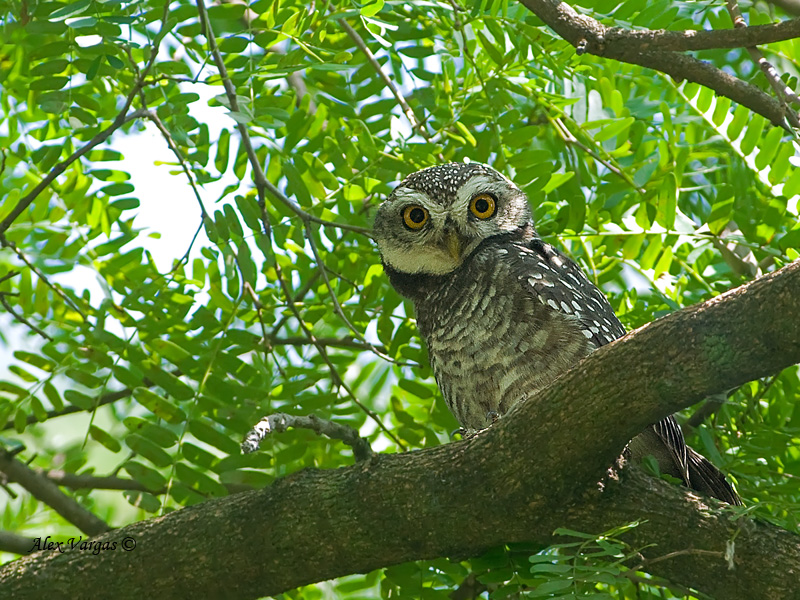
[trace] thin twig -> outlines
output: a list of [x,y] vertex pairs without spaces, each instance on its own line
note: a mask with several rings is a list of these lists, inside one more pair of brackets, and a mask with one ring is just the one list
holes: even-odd
[[566,144],[575,146],[579,148],[606,167],[611,172],[627,183],[643,197],[646,193],[646,189],[636,185],[632,178],[625,172],[621,170],[609,161],[604,159],[597,153],[577,139],[561,120],[559,117],[550,117],[548,114],[547,119],[551,122]]
[[52,342],[53,338],[51,337],[16,311],[8,302],[6,298],[8,294],[0,291],[0,303],[15,319],[29,328],[34,332],[47,340]]
[[[755,86],[745,82],[719,69],[710,63],[678,52],[654,48],[666,48],[664,43],[655,44],[655,40],[675,39],[671,32],[637,31],[608,27],[587,15],[580,14],[563,0],[519,0],[565,40],[585,53],[654,69],[670,76],[677,81],[687,80],[703,85],[765,117],[775,125],[789,130],[793,127],[800,127],[800,123],[792,111],[786,111],[784,104]],[[726,36],[738,40],[734,47],[745,47],[755,44],[741,29],[730,33],[726,31],[712,32],[675,32],[684,43],[680,50],[697,49],[689,42],[700,39],[710,39],[706,34],[716,34],[710,37],[718,41]],[[792,29],[800,27],[800,22],[787,21]]]
[[[0,234],[4,234],[16,219],[36,198],[46,188],[74,162],[86,154],[95,147],[104,142],[118,129],[125,124],[143,116],[145,111],[138,110],[128,114],[121,112],[110,126],[96,135],[86,144],[63,161],[54,166],[48,174],[35,186],[33,190],[24,196],[0,224]],[[134,94],[129,94],[129,100],[132,101]],[[126,102],[126,111],[130,103]]]
[[[294,302],[300,302],[315,284],[321,272],[318,270],[307,278],[294,297]],[[289,320],[289,315],[283,314],[278,320],[274,326],[273,326],[269,335],[265,340],[273,339],[277,338],[277,334],[283,326]]]
[[612,43],[624,42],[641,50],[661,50],[677,52],[741,48],[790,40],[800,37],[800,19],[791,19],[776,23],[748,27],[744,34],[733,29],[672,31],[640,29],[630,30],[619,27],[608,28],[605,39]]
[[[263,306],[257,294],[249,282],[244,281],[243,287],[245,292],[250,296],[256,309],[256,313],[262,333],[262,339],[266,340],[268,335],[266,325],[263,316]],[[269,347],[264,347],[264,359],[266,364],[268,359]],[[237,264],[238,262],[238,255],[237,257]]]
[[136,480],[120,478],[113,476],[98,476],[82,474],[77,474],[55,469],[52,470],[40,469],[33,470],[39,475],[60,486],[67,487],[71,489],[82,489],[127,490],[153,492],[151,490]]
[[[462,42],[461,46],[464,54],[472,67],[472,69],[480,84],[481,91],[489,107],[494,107],[493,101],[487,91],[486,83],[480,70],[475,60],[473,53],[469,51],[468,40],[464,27],[464,25],[458,15],[459,12],[466,14],[467,11],[459,4],[457,0],[450,0],[450,3],[453,8],[456,15],[454,19],[454,28],[460,33]],[[498,153],[502,154],[504,146],[500,129],[495,114],[494,110],[490,110],[489,115],[491,119],[492,128],[495,134],[498,146]]]
[[[784,105],[787,113],[793,113],[794,120],[797,121],[798,117],[786,103],[787,99],[796,103],[800,103],[800,99],[795,92],[785,85],[777,71],[766,59],[763,53],[754,45],[746,46],[746,49],[750,55],[752,60],[757,63],[773,90]],[[741,30],[747,28],[749,29],[738,5],[738,0],[726,0],[726,6],[736,29]]]
[[[265,192],[269,192],[272,196],[291,210],[303,221],[308,233],[310,222],[353,231],[371,236],[371,232],[359,227],[330,222],[312,216],[283,194],[266,178],[245,126],[237,121],[236,126],[239,132],[253,172],[253,177],[259,197],[259,202],[265,235],[271,235],[271,229],[266,211]],[[203,0],[198,0],[197,4],[199,17],[212,55],[220,75],[231,110],[240,113],[235,89],[229,77],[214,35]],[[318,352],[330,370],[334,385],[346,391],[348,395],[400,448],[405,449],[404,445],[383,423],[375,412],[368,408],[358,399],[344,382],[322,346],[315,344]],[[283,278],[280,264],[276,259],[275,264],[277,278],[292,311],[309,340],[314,344],[315,338],[306,326],[292,300],[291,294]],[[317,253],[315,252],[318,268],[327,279],[327,275]],[[311,247],[315,248],[313,239],[307,234]]]
[[365,56],[370,64],[385,84],[397,101],[413,129],[419,131],[422,136],[429,140],[429,135],[417,118],[414,112],[394,83],[384,71],[374,55],[368,47],[363,39],[349,24],[345,19],[340,18],[337,22],[352,40]]
[[[259,202],[262,207],[266,206],[266,192],[290,210],[305,223],[313,222],[328,227],[332,227],[350,231],[372,237],[371,231],[364,228],[347,224],[329,221],[316,217],[301,208],[298,204],[287,197],[275,186],[266,177],[245,125],[237,121],[236,126],[253,172],[253,178],[259,198]],[[197,4],[199,16],[209,47],[221,79],[231,111],[235,113],[241,113],[235,89],[228,74],[214,35],[203,0],[198,0]]]
[[653,564],[681,556],[688,555],[718,557],[723,558],[725,557],[725,553],[721,551],[715,551],[700,549],[693,549],[689,549],[679,550],[657,557],[651,559],[643,558],[637,566],[631,568],[631,571],[641,571],[646,567]]
[[[125,491],[141,491],[156,495],[161,495],[167,492],[166,486],[158,489],[151,489],[136,480],[111,476],[100,476],[70,473],[62,470],[55,470],[35,469],[35,472],[60,486],[72,489],[91,489]],[[232,483],[223,483],[230,493],[236,493],[252,489],[252,486]]]
[[57,295],[79,315],[85,323],[89,319],[84,313],[64,291],[58,286],[50,281],[45,274],[40,271],[14,243],[7,240],[4,234],[0,234],[0,246],[10,248],[22,262],[23,262]]
[[[93,403],[92,410],[128,397],[133,393],[129,388],[115,392],[111,392],[100,397],[98,401]],[[85,409],[74,405],[71,405],[59,410],[51,410],[46,413],[46,420],[79,412],[89,412]],[[26,425],[32,425],[40,422],[35,415],[29,415],[26,419]],[[15,428],[15,422],[11,418],[0,430],[9,430]],[[143,381],[142,385],[148,387],[153,384],[148,381]]]
[[271,433],[282,433],[291,427],[309,429],[320,435],[324,435],[330,438],[340,440],[351,447],[356,461],[367,460],[373,456],[373,452],[369,443],[366,439],[360,437],[355,429],[320,418],[313,414],[306,416],[295,416],[282,413],[276,413],[264,417],[247,433],[241,445],[242,452],[246,454],[255,452],[264,438]]
[[306,236],[315,258],[316,263],[320,266],[322,276],[334,306],[335,311],[345,324],[362,342],[368,346],[371,351],[381,358],[392,363],[396,362],[393,358],[382,352],[376,347],[366,340],[365,336],[356,328],[345,314],[340,304],[327,274],[327,271],[317,249],[316,242],[308,229],[306,229]]
[[372,419],[385,434],[397,444],[402,450],[406,450],[405,446],[386,426],[377,414],[359,400],[343,380],[326,352],[325,347],[317,343],[316,338],[311,331],[306,325],[293,301],[288,285],[284,280],[281,268],[277,260],[275,264],[278,282],[284,294],[287,299],[290,310],[293,314],[301,329],[309,340],[315,347],[328,368],[331,375],[332,381],[335,386],[344,390],[354,403]]
[[11,270],[0,278],[0,283],[16,276],[19,272],[14,270]]
[[205,208],[192,172],[189,168],[185,158],[166,127],[157,114],[153,111],[149,111],[143,116],[152,121],[159,130],[164,138],[170,150],[176,157],[191,187],[199,207],[203,218],[210,218]]
[[[317,343],[326,347],[333,347],[355,349],[367,351],[373,351],[375,347],[369,344],[350,338],[316,338]],[[302,346],[310,344],[308,339],[301,337],[292,337],[288,338],[267,338],[267,346]],[[384,352],[385,348],[379,347],[380,352]]]
[[34,537],[23,536],[6,531],[0,531],[0,552],[6,552],[21,555],[29,554],[34,548],[36,541]]

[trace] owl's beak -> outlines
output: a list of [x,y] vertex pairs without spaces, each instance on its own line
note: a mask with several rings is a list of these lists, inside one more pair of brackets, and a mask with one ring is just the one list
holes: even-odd
[[446,235],[446,243],[448,251],[454,260],[458,261],[461,259],[462,245],[462,241],[460,236],[455,232],[448,232]]

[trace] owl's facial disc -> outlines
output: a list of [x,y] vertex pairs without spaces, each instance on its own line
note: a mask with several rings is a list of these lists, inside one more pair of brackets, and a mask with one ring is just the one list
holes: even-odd
[[[404,273],[447,274],[457,269],[482,241],[492,236],[514,231],[530,221],[530,213],[524,194],[506,178],[489,167],[473,164],[474,170],[455,187],[448,187],[448,167],[454,171],[463,170],[467,165],[445,165],[420,172],[399,185],[379,209],[375,223],[375,234],[384,262],[394,269]],[[436,172],[439,179],[421,182],[413,177]]]

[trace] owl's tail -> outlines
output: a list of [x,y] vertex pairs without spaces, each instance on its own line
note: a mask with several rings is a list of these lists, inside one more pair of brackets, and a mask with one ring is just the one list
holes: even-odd
[[691,448],[687,446],[688,471],[689,475],[689,487],[732,505],[742,505],[742,501],[724,476],[711,462]]

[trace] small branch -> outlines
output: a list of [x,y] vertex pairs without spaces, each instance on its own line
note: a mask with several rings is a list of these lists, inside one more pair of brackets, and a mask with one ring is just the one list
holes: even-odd
[[19,535],[6,531],[0,531],[0,552],[6,552],[21,555],[25,555],[30,553],[34,546],[35,538]]
[[[109,393],[104,395],[96,402],[92,406],[92,410],[104,405],[109,404],[130,396],[133,390],[125,389],[118,391]],[[77,406],[71,405],[59,410],[54,410],[46,412],[46,420],[53,418],[75,413],[80,412],[86,412],[86,410]],[[26,425],[39,424],[39,420],[33,415],[29,415],[26,419]],[[3,431],[15,428],[14,419],[7,421],[1,430]],[[143,382],[145,386],[152,385],[148,382]]]
[[679,52],[750,47],[794,39],[800,37],[800,19],[790,19],[779,23],[749,27],[743,32],[736,29],[671,31],[663,30],[630,30],[619,27],[606,28],[605,39],[607,43],[623,43],[642,51],[662,50]]
[[644,570],[647,566],[675,558],[681,556],[704,556],[711,557],[726,558],[725,553],[721,551],[715,551],[700,549],[690,549],[679,550],[660,556],[649,559],[644,559],[637,565],[631,568],[631,571],[635,572]]
[[201,215],[204,219],[209,217],[205,208],[192,172],[189,168],[186,160],[165,125],[154,111],[148,111],[144,116],[155,124],[164,138],[170,150],[175,156],[185,175],[193,192],[201,212]]
[[6,298],[8,294],[4,292],[0,292],[0,303],[15,319],[29,328],[35,333],[47,340],[52,342],[54,340],[49,335],[26,319],[23,315],[19,314],[9,303]]
[[349,427],[319,418],[315,415],[301,416],[295,416],[282,413],[276,413],[263,418],[247,433],[241,446],[244,454],[255,452],[264,438],[271,433],[281,433],[286,431],[289,427],[309,429],[320,435],[324,435],[332,439],[337,439],[352,447],[355,459],[359,461],[367,460],[373,456],[373,452],[368,441],[358,435],[357,431]]
[[[48,174],[35,186],[33,190],[20,199],[17,204],[0,224],[0,235],[5,233],[16,219],[36,198],[46,188],[74,162],[86,154],[95,147],[104,142],[118,129],[126,123],[144,116],[145,111],[138,110],[128,114],[121,112],[110,126],[96,135],[86,144],[63,161],[54,166]],[[134,94],[130,94],[125,107],[126,112],[129,106]]]
[[0,234],[0,246],[10,248],[22,262],[23,262],[57,295],[79,315],[85,323],[89,319],[85,314],[63,290],[58,286],[54,284],[29,260],[25,254],[20,251],[16,244],[7,240],[4,234]]
[[65,171],[67,167],[106,140],[118,129],[125,124],[144,115],[145,110],[138,110],[128,114],[134,99],[142,88],[147,77],[155,61],[159,48],[159,43],[165,33],[165,27],[169,11],[169,2],[165,0],[161,20],[160,30],[153,41],[148,62],[137,78],[136,82],[126,97],[123,107],[109,127],[99,133],[80,149],[72,154],[65,160],[54,166],[51,170],[34,189],[23,197],[0,224],[0,235],[4,234],[10,226],[47,186]]
[[548,114],[547,118],[555,128],[567,145],[574,145],[603,165],[611,172],[631,186],[636,192],[643,196],[647,193],[644,188],[637,186],[631,177],[625,172],[609,161],[603,158],[596,152],[578,140],[562,121],[560,117],[550,117]]
[[320,271],[333,304],[336,313],[350,330],[375,354],[381,358],[389,362],[395,363],[396,361],[367,341],[364,335],[356,328],[345,314],[337,298],[327,273],[327,270],[318,251],[317,245],[310,230],[306,227],[306,236],[315,258],[316,263],[320,267]]
[[282,270],[278,261],[275,261],[275,267],[279,284],[286,298],[290,310],[297,321],[299,326],[307,338],[315,347],[328,368],[334,385],[338,388],[343,389],[355,404],[371,418],[385,434],[397,444],[402,450],[406,450],[405,446],[386,426],[376,413],[359,400],[343,380],[326,352],[325,347],[317,343],[316,338],[304,322],[293,300],[288,285],[284,280]]
[[[787,98],[792,101],[800,103],[800,99],[794,91],[789,88],[784,84],[775,68],[768,62],[762,52],[753,44],[746,48],[753,61],[757,63],[773,90],[784,105],[788,114],[793,110],[786,105]],[[734,25],[735,30],[740,31],[750,30],[742,14],[738,4],[738,0],[726,0],[726,5]],[[792,113],[795,120],[797,120],[797,113]]]
[[12,270],[1,277],[0,278],[0,283],[7,280],[12,278],[18,274],[20,272]]
[[109,531],[111,527],[85,508],[72,498],[60,491],[57,485],[39,474],[18,460],[5,449],[0,448],[0,471],[4,472],[10,481],[18,483],[40,501],[54,509],[60,515],[87,535],[93,536]]
[[[383,70],[380,64],[363,39],[349,24],[345,19],[341,18],[336,20],[342,28],[365,56],[370,64],[385,84],[395,98],[409,122],[413,131],[419,132],[428,142],[432,142],[432,137],[421,122],[417,118],[413,110],[407,102],[405,98],[400,92],[395,84]],[[442,154],[438,152],[437,157],[442,163],[447,161]]]
[[[304,210],[295,202],[286,196],[266,178],[245,125],[237,121],[236,126],[253,172],[253,177],[259,197],[259,203],[262,207],[266,206],[266,192],[300,218],[306,225],[311,221],[327,227],[332,227],[359,233],[368,237],[373,237],[370,230],[356,226],[324,220],[314,216]],[[214,35],[203,0],[198,0],[197,4],[199,16],[211,53],[220,76],[231,111],[241,113],[235,89],[228,74]]]
[[152,493],[154,492],[135,480],[127,479],[111,476],[99,476],[71,473],[61,470],[55,470],[35,469],[34,472],[38,475],[47,479],[55,484],[72,489],[87,489],[124,490],[143,491]]
[[397,101],[413,129],[418,131],[428,140],[430,135],[424,129],[410,106],[388,75],[384,71],[374,55],[368,47],[361,36],[353,29],[345,19],[340,18],[337,22],[352,40],[365,56],[370,64],[385,84]]
[[[295,295],[294,302],[300,302],[305,296],[315,284],[320,274],[319,269],[309,276]],[[276,339],[277,334],[288,320],[290,315],[286,314],[283,314],[272,328],[268,339]],[[287,302],[290,301],[287,297]]]
[[[333,347],[373,351],[376,347],[366,343],[350,338],[316,338],[317,344],[327,347]],[[267,346],[303,346],[309,344],[309,340],[302,337],[291,337],[287,338],[268,338],[266,342]],[[382,353],[387,350],[381,346],[376,348]]]
[[728,397],[724,394],[715,394],[707,398],[699,409],[696,410],[686,422],[683,427],[685,433],[689,430],[694,429],[703,423],[709,417],[715,414],[723,405]]

